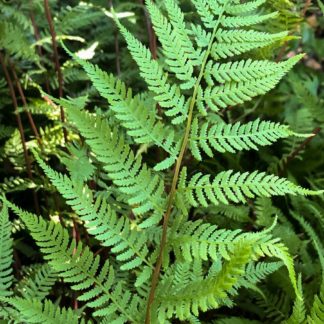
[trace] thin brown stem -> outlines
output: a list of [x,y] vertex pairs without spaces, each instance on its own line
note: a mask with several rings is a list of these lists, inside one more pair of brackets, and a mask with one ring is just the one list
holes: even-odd
[[305,16],[310,6],[312,1],[310,0],[306,0],[305,3],[304,7],[301,13],[302,17],[306,17]]
[[[52,45],[54,57],[54,61],[56,72],[57,72],[59,89],[59,98],[63,97],[63,76],[59,60],[58,49],[56,38],[56,34],[51,14],[51,11],[49,5],[48,0],[44,0],[44,6],[45,12],[49,27],[52,41]],[[65,115],[64,110],[62,106],[60,106],[61,120],[62,123],[66,122],[65,121]],[[67,143],[67,131],[65,127],[63,129],[65,142],[66,141]]]
[[14,64],[11,61],[10,63],[11,71],[14,78],[14,80],[22,101],[23,103],[24,109],[28,118],[29,123],[36,138],[40,146],[42,146],[42,144],[39,133],[35,124],[32,116],[29,110],[28,111],[28,106],[27,101],[25,96],[19,79],[17,76]]
[[[26,165],[27,173],[28,177],[32,182],[33,180],[32,169],[31,164],[28,153],[26,142],[23,125],[22,122],[18,108],[18,103],[13,84],[10,75],[6,66],[4,58],[1,52],[0,53],[0,61],[9,89],[13,104],[17,123],[20,136],[22,144],[24,157]],[[37,195],[35,191],[33,191],[34,204],[36,213],[40,214],[40,210]]]
[[291,153],[287,158],[285,165],[286,166],[293,160],[294,160],[303,149],[313,140],[316,135],[318,135],[322,128],[318,127],[313,130],[312,135],[307,138]]
[[[35,18],[33,11],[32,5],[32,1],[30,0],[29,4],[30,6],[30,17],[33,28],[35,39],[37,41],[39,41],[41,38],[40,34]],[[47,93],[50,94],[50,88],[49,81],[47,75],[45,75],[45,85]],[[42,47],[41,45],[37,45],[37,49],[39,56],[39,57],[43,57],[43,52]]]

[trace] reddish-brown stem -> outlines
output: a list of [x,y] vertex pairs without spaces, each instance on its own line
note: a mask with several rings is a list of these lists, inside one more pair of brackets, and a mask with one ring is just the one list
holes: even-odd
[[[31,164],[28,154],[25,136],[24,134],[24,130],[21,118],[19,112],[17,99],[11,78],[7,69],[2,53],[0,51],[0,61],[6,80],[8,85],[14,108],[14,112],[16,116],[16,119],[21,140],[23,149],[24,158],[25,160],[28,177],[33,182],[33,178]],[[40,210],[37,195],[35,191],[33,191],[34,204],[36,213],[40,214]]]
[[295,159],[298,154],[311,142],[316,135],[318,135],[322,128],[318,127],[314,129],[311,136],[307,138],[288,156],[286,161],[285,166],[286,166],[294,159]]
[[[33,28],[34,34],[36,41],[39,41],[41,38],[39,30],[36,23],[35,17],[33,13],[32,3],[31,0],[30,0],[29,6],[30,4],[30,17]],[[47,75],[45,75],[45,85],[47,93],[50,94],[50,88],[49,81]],[[39,56],[39,57],[43,57],[42,45],[37,45],[37,49]]]
[[310,0],[306,0],[305,3],[305,5],[301,13],[302,17],[306,17],[305,16],[310,6],[312,1]]
[[[56,34],[53,22],[49,5],[48,0],[44,0],[44,6],[46,17],[49,27],[52,41],[52,45],[54,57],[54,61],[56,72],[57,72],[59,89],[59,98],[63,97],[63,76],[59,60],[58,50],[56,38]],[[61,115],[61,120],[63,124],[65,121],[65,115],[63,107],[61,105],[60,109]],[[67,142],[67,131],[65,127],[63,129],[65,141]]]
[[35,124],[32,116],[29,110],[28,111],[28,106],[27,101],[25,96],[19,79],[17,76],[14,64],[11,62],[10,61],[11,70],[14,80],[24,106],[24,109],[28,118],[29,122],[29,123],[36,138],[40,146],[42,146],[42,144],[39,133]]

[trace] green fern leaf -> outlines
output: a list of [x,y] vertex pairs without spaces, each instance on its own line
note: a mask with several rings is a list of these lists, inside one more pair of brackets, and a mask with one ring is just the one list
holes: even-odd
[[[146,104],[141,100],[139,96],[132,97],[132,90],[125,85],[122,81],[115,78],[112,74],[108,74],[100,69],[99,67],[84,60],[79,59],[66,49],[77,61],[83,68],[99,93],[107,100],[116,117],[126,129],[128,134],[133,137],[136,143],[143,144],[154,144],[165,150],[175,161],[178,150],[174,139],[175,133],[170,127],[166,127],[161,121],[157,121],[154,111],[148,108]],[[175,96],[175,91],[171,89],[168,85],[162,85],[162,83],[154,81],[156,88],[165,92],[169,97],[162,100],[163,93],[158,93],[162,96],[155,97],[163,107],[181,107],[177,113],[172,109],[166,112],[166,115],[174,116],[182,111],[184,103],[184,97],[180,98],[170,97],[170,95]],[[147,68],[147,72],[144,77],[146,81],[149,80],[149,76],[159,76],[157,69],[159,68],[156,61],[151,60],[152,66],[147,63],[143,63]],[[60,102],[68,108],[71,104],[64,100]],[[149,54],[146,52],[142,60]],[[163,105],[163,100],[169,104]],[[161,76],[161,80],[166,78]],[[129,37],[132,37],[128,32]]]
[[67,204],[71,206],[78,216],[84,221],[89,233],[95,236],[100,241],[103,246],[111,247],[111,252],[116,254],[116,259],[121,262],[120,270],[130,270],[145,263],[152,271],[153,267],[152,262],[148,260],[148,249],[146,245],[147,237],[143,231],[137,231],[137,228],[132,229],[132,225],[127,217],[117,217],[116,213],[103,201],[99,198],[95,200],[90,189],[81,183],[76,183],[67,177],[53,170],[42,161],[36,154],[35,156],[39,164],[54,185],[66,200]]
[[142,215],[149,211],[153,211],[151,216],[140,224],[141,227],[149,227],[159,222],[163,215],[166,201],[164,194],[164,184],[162,179],[145,165],[142,165],[140,157],[136,158],[133,152],[125,142],[123,135],[116,129],[112,130],[109,126],[107,121],[100,118],[92,116],[88,113],[79,110],[78,108],[70,106],[67,112],[69,118],[77,127],[80,132],[85,138],[88,144],[98,160],[104,164],[104,169],[117,187],[119,187],[120,191],[129,197],[128,202],[132,207],[135,214]]
[[249,30],[229,30],[219,29],[216,35],[216,41],[213,47],[211,52],[212,56],[215,60],[224,59],[237,55],[242,54],[255,49],[268,46],[272,44],[281,40],[287,36],[287,32],[282,32],[274,34],[270,34],[265,32],[261,32]]
[[71,289],[83,292],[77,299],[86,302],[87,307],[94,308],[93,316],[110,316],[115,319],[119,317],[120,323],[124,323],[128,321],[134,323],[138,323],[137,317],[140,316],[140,309],[141,299],[136,295],[131,293],[123,287],[123,282],[119,280],[115,283],[115,273],[113,268],[108,261],[104,262],[99,271],[100,257],[93,254],[88,247],[84,247],[81,242],[78,243],[74,240],[70,240],[68,231],[59,224],[52,221],[48,222],[37,216],[21,210],[13,204],[7,202],[8,206],[21,218],[44,255],[44,259],[48,261],[50,265],[67,283],[71,283]]
[[205,279],[195,280],[186,284],[181,282],[179,287],[175,282],[173,289],[168,288],[162,284],[157,289],[158,299],[157,312],[160,323],[164,323],[166,319],[176,315],[181,321],[191,317],[192,315],[199,316],[199,310],[206,311],[209,309],[214,309],[219,307],[219,299],[225,298],[229,292],[243,274],[247,263],[251,257],[251,247],[246,244],[238,244],[233,250],[228,260],[223,263],[221,271],[214,276],[211,276]]
[[13,293],[8,291],[12,284],[13,280],[12,268],[13,256],[13,250],[12,246],[13,244],[13,240],[11,237],[11,230],[12,226],[9,220],[7,205],[3,203],[2,209],[0,213],[0,297],[4,297],[9,296]]
[[16,289],[20,294],[20,295],[26,299],[36,299],[40,301],[47,297],[52,288],[57,280],[58,274],[46,263],[37,268],[28,278],[25,278],[19,282],[18,286]]
[[210,157],[214,156],[213,150],[223,153],[228,152],[234,153],[243,150],[258,149],[257,145],[263,146],[270,145],[279,139],[288,137],[294,135],[300,136],[289,129],[289,126],[267,121],[261,121],[258,119],[245,124],[238,123],[232,124],[219,123],[212,126],[207,122],[200,126],[197,119],[195,119],[192,124],[191,133],[189,141],[189,146],[191,151],[196,159],[202,160],[200,148]]
[[36,299],[26,299],[15,297],[17,298],[8,298],[6,301],[13,306],[19,311],[21,320],[28,323],[34,323],[63,324],[79,324],[78,316],[70,309],[60,308],[47,299],[43,302]]
[[230,105],[236,105],[250,100],[255,96],[264,94],[275,87],[275,86],[280,80],[304,55],[296,55],[296,56],[284,62],[278,63],[278,69],[273,70],[269,68],[268,72],[262,73],[261,77],[254,77],[251,75],[247,77],[248,73],[242,73],[242,76],[238,77],[239,82],[231,81],[231,77],[233,78],[234,73],[225,75],[230,81],[217,87],[207,87],[204,93],[204,98],[208,106],[213,110],[217,111],[221,108],[225,108]]
[[246,172],[244,173],[237,172],[235,173],[231,170],[220,172],[212,181],[209,175],[204,175],[199,172],[193,176],[187,185],[185,184],[186,174],[186,168],[183,168],[179,182],[178,190],[180,194],[184,196],[191,205],[197,207],[199,204],[206,207],[211,203],[217,205],[220,203],[227,204],[231,202],[237,203],[241,202],[245,203],[247,198],[254,198],[258,196],[263,196],[267,197],[276,196],[282,196],[287,194],[314,195],[323,193],[323,191],[314,191],[298,186],[286,179],[273,175],[268,175],[263,172],[259,173],[255,171],[251,173]]
[[149,88],[155,95],[154,99],[158,102],[160,106],[167,109],[165,112],[166,116],[172,117],[172,123],[177,124],[186,121],[188,110],[188,104],[186,104],[185,98],[181,93],[180,88],[175,84],[171,85],[168,80],[168,76],[163,70],[158,61],[153,59],[149,50],[130,33],[118,21],[117,23],[128,45],[128,48],[140,69],[140,74],[146,82]]
[[[166,58],[166,63],[170,69],[176,76],[182,82],[180,86],[183,89],[190,89],[194,86],[196,79],[193,75],[195,62],[193,62],[192,57],[193,53],[189,49],[189,53],[187,52],[191,42],[187,43],[187,37],[183,37],[183,29],[181,26],[182,32],[178,33],[177,29],[173,27],[171,23],[165,18],[157,6],[150,0],[146,0],[146,6],[151,18],[155,32],[157,35],[162,45],[163,52]],[[174,11],[171,17],[171,22],[173,16],[173,21],[178,14],[177,11],[177,5],[173,7],[174,2],[168,1],[167,6],[170,12]],[[194,53],[194,59],[196,59],[196,55]],[[178,22],[178,24],[184,25],[182,23]]]

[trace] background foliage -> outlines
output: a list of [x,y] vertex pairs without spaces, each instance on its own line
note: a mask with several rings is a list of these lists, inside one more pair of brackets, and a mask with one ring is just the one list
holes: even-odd
[[[0,45],[2,65],[0,77],[0,192],[12,203],[41,216],[38,225],[44,229],[33,239],[26,227],[35,226],[34,219],[18,210],[8,212],[5,202],[0,217],[0,318],[5,322],[52,323],[105,322],[98,319],[100,310],[94,313],[85,307],[87,297],[81,298],[83,288],[72,290],[67,276],[62,280],[57,271],[48,262],[67,263],[63,256],[38,247],[33,240],[44,240],[51,235],[43,220],[52,220],[64,228],[63,240],[74,239],[85,247],[84,258],[101,255],[100,267],[107,272],[95,275],[103,281],[110,271],[115,271],[115,296],[131,314],[138,306],[135,301],[128,302],[124,291],[136,291],[142,297],[148,294],[150,269],[157,251],[150,246],[153,256],[143,248],[143,243],[133,236],[132,228],[125,228],[121,235],[116,229],[114,240],[129,240],[148,262],[140,276],[134,266],[122,261],[127,249],[110,242],[108,237],[91,236],[91,215],[86,215],[87,206],[81,204],[91,195],[100,205],[103,201],[114,206],[112,211],[107,207],[101,207],[102,218],[115,210],[128,216],[131,226],[138,228],[138,219],[124,199],[110,183],[100,164],[73,125],[62,122],[60,104],[55,98],[75,98],[73,105],[84,106],[87,95],[87,109],[108,120],[112,127],[121,123],[90,81],[85,69],[63,49],[61,41],[80,58],[89,59],[103,70],[117,76],[137,93],[143,92],[142,98],[151,108],[156,104],[145,92],[145,84],[110,11],[112,5],[123,23],[133,35],[149,47],[154,58],[163,57],[160,43],[156,40],[149,17],[141,1],[94,0],[90,1],[48,1],[58,47],[56,53],[52,45],[52,31],[43,1],[1,0],[0,5]],[[324,132],[324,73],[324,22],[322,2],[310,1],[268,0],[263,8],[265,13],[279,11],[279,16],[258,27],[260,31],[278,32],[286,29],[289,33],[285,40],[257,50],[253,55],[258,59],[270,59],[278,62],[300,53],[307,53],[302,59],[274,89],[253,101],[210,114],[210,121],[217,122],[221,118],[228,123],[266,120],[287,125],[296,133],[309,134],[305,137],[288,137],[270,146],[262,146],[257,150],[242,151],[220,154],[213,158],[205,150],[197,151],[193,142],[190,148],[197,161],[188,154],[185,161],[190,176],[196,171],[207,172],[214,176],[219,172],[231,169],[241,172],[259,170],[285,177],[299,186],[315,189],[324,189]],[[190,209],[188,221],[197,222],[201,220],[227,230],[240,230],[245,233],[258,232],[271,228],[277,217],[277,224],[272,228],[271,235],[281,239],[293,257],[294,267],[298,276],[298,290],[302,298],[297,298],[287,275],[287,270],[279,259],[247,265],[251,278],[243,278],[217,310],[212,309],[182,321],[193,323],[324,323],[324,286],[322,282],[324,261],[323,235],[324,225],[324,197],[320,195],[312,197],[292,196],[249,199],[246,204],[217,205]],[[169,289],[175,289],[170,282],[172,275],[184,285],[189,279],[197,283],[202,269],[209,269],[209,275],[221,271],[217,262],[193,263],[192,267],[179,265],[167,266],[180,251],[181,241],[176,230],[172,243],[174,251],[167,257],[164,280],[159,287],[162,300]],[[136,153],[151,167],[166,158],[159,148],[137,142]],[[81,186],[68,193],[66,183],[63,191],[58,189],[66,179],[59,179],[55,171],[67,174],[76,183],[87,184],[87,191]],[[195,19],[190,1],[180,0],[180,4],[186,14],[186,19]],[[81,255],[81,247],[62,245],[75,260]],[[161,231],[148,231],[145,238],[155,243],[160,241]],[[113,229],[123,226],[113,214],[111,224],[100,223]],[[126,322],[121,312],[115,319],[107,317],[106,322]],[[236,255],[248,255],[243,246],[236,246]],[[170,186],[173,172],[171,167],[167,173],[166,187]],[[128,132],[124,142],[133,144]],[[78,119],[77,113],[71,114],[73,121]],[[237,265],[246,263],[241,260],[234,260]],[[160,6],[164,1],[154,1]],[[57,63],[62,74],[60,79]]]

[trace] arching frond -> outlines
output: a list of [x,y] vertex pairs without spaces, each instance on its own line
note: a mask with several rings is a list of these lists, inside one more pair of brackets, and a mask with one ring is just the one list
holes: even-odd
[[40,165],[54,185],[81,219],[85,222],[85,226],[90,234],[94,235],[99,240],[103,246],[111,247],[111,252],[116,255],[116,260],[121,261],[121,270],[130,270],[143,264],[144,263],[152,269],[153,265],[149,259],[149,251],[146,245],[147,237],[143,231],[139,231],[135,228],[132,229],[131,223],[127,217],[117,216],[115,211],[104,201],[99,198],[95,199],[90,189],[82,183],[76,183],[66,176],[59,173],[53,170],[47,165],[36,155],[36,157]]
[[136,323],[136,319],[139,315],[140,308],[139,307],[142,302],[138,296],[133,294],[126,289],[122,281],[115,281],[115,272],[109,261],[105,261],[99,269],[100,257],[92,252],[80,242],[78,243],[74,240],[70,240],[68,231],[59,224],[52,221],[48,222],[37,216],[23,211],[11,203],[7,203],[10,207],[23,221],[51,267],[58,272],[59,276],[63,278],[65,282],[70,283],[73,290],[82,292],[78,298],[80,301],[84,301],[88,307],[95,309],[93,313],[94,316],[109,316],[115,319],[119,316],[121,324],[130,321]]
[[76,125],[82,136],[84,136],[88,144],[98,160],[104,165],[104,169],[115,185],[118,186],[120,191],[128,196],[128,202],[133,208],[135,214],[142,215],[149,211],[153,211],[152,215],[141,224],[142,227],[148,227],[159,222],[163,215],[165,206],[164,188],[164,184],[159,174],[154,173],[149,167],[141,162],[141,158],[135,156],[129,145],[125,144],[125,140],[122,134],[116,129],[111,129],[106,120],[93,116],[86,112],[82,111],[75,107],[70,106],[68,110],[68,116],[71,122]]

